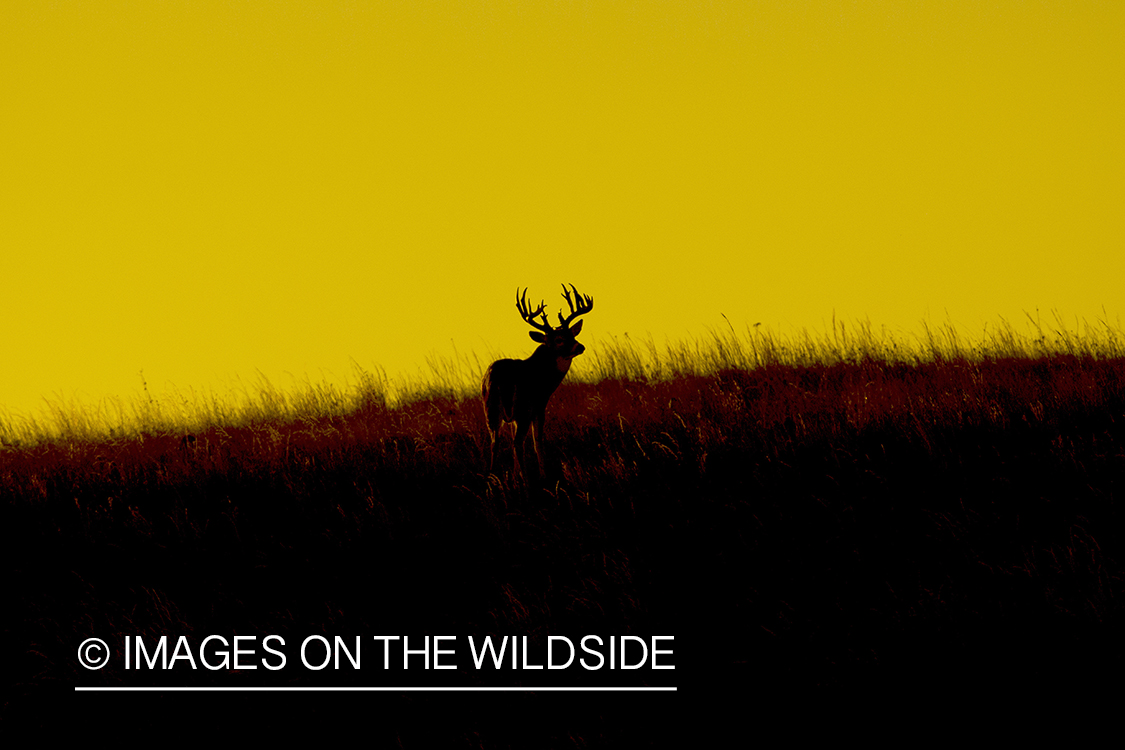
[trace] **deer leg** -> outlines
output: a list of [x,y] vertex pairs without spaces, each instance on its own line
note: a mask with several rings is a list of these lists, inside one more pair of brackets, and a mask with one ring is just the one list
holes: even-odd
[[493,472],[497,439],[497,432],[490,430],[489,458],[488,463],[488,473],[490,476]]
[[494,400],[486,400],[486,419],[490,437],[488,469],[488,475],[493,473],[496,449],[501,423],[499,405]]
[[526,435],[532,423],[530,419],[522,419],[516,421],[516,431],[513,446],[516,459],[521,473],[525,473],[525,458],[524,443]]
[[532,438],[537,460],[540,475],[544,475],[544,467],[545,465],[542,452],[542,444],[543,440],[545,415],[541,414],[535,417],[532,424]]

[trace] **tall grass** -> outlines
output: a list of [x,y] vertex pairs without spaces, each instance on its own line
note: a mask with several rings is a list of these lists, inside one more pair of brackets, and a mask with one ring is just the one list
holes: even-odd
[[131,397],[110,396],[92,404],[77,401],[45,400],[45,408],[37,415],[0,412],[0,447],[14,448],[48,444],[140,439],[155,435],[187,435],[218,427],[237,427],[335,417],[364,410],[387,407],[390,384],[384,370],[365,370],[356,363],[352,374],[342,386],[325,381],[315,382],[308,378],[280,388],[261,373],[252,384],[239,383],[225,391],[167,388],[158,396],[152,394],[142,379],[142,394]]
[[951,323],[935,327],[923,322],[919,334],[898,333],[865,320],[850,325],[833,318],[830,329],[819,334],[803,330],[789,336],[755,324],[738,331],[729,323],[713,330],[709,336],[693,340],[670,342],[659,348],[651,337],[638,341],[627,336],[592,347],[592,366],[578,371],[577,378],[589,383],[607,379],[650,381],[670,380],[683,375],[697,376],[713,374],[727,370],[752,370],[772,366],[803,367],[872,362],[916,365],[957,360],[973,363],[1006,359],[1035,359],[1060,355],[1112,359],[1125,356],[1125,332],[1119,322],[1112,323],[1106,318],[1091,323],[1078,321],[1072,330],[1056,313],[1053,325],[1045,325],[1039,318],[1028,315],[1028,323],[1021,328],[1004,319],[975,336],[964,333]]
[[[701,340],[658,345],[651,339],[594,339],[549,404],[544,477],[521,477],[506,450],[492,476],[484,470],[489,443],[477,385],[482,363],[473,357],[429,362],[427,375],[405,384],[359,369],[345,389],[307,383],[284,391],[264,379],[228,397],[191,393],[118,402],[94,412],[60,407],[48,423],[6,429],[0,463],[0,553],[14,610],[9,641],[17,647],[21,697],[52,683],[129,681],[136,675],[110,670],[88,674],[73,663],[75,645],[88,636],[192,633],[429,633],[521,634],[542,642],[548,633],[675,633],[698,657],[684,681],[723,685],[900,684],[951,686],[1006,676],[1010,685],[1049,675],[1052,688],[1125,666],[1125,518],[1120,509],[1125,418],[1125,354],[1120,326],[1048,327],[1037,320],[999,326],[972,340],[947,325],[907,338],[871,326],[834,323],[824,334],[781,335],[726,325]],[[229,675],[197,673],[188,677],[202,684],[229,685]]]
[[[864,321],[848,325],[833,318],[830,329],[818,334],[802,331],[788,335],[753,324],[738,332],[729,322],[701,338],[666,342],[661,347],[650,337],[609,336],[592,340],[587,355],[577,361],[569,380],[590,385],[605,380],[653,383],[684,377],[708,376],[727,371],[751,371],[769,367],[824,367],[839,364],[875,363],[916,365],[957,361],[977,363],[1010,359],[1039,359],[1064,355],[1102,360],[1125,357],[1125,331],[1107,318],[1070,327],[1056,313],[1050,325],[1031,315],[1021,329],[1005,319],[971,338],[952,324],[936,327],[923,323],[919,335],[900,334]],[[151,395],[145,382],[141,396],[106,398],[95,404],[49,399],[38,416],[0,412],[0,447],[28,447],[44,443],[92,442],[142,438],[147,435],[188,435],[214,428],[300,422],[377,409],[405,409],[411,404],[435,399],[456,402],[478,398],[480,379],[487,364],[474,354],[454,353],[453,358],[430,357],[414,377],[392,380],[383,369],[368,370],[353,362],[353,371],[342,385],[305,379],[280,388],[264,376],[224,391],[168,388],[158,396]]]

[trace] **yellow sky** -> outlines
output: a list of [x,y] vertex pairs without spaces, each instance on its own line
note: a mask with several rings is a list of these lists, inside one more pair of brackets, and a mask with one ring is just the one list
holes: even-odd
[[234,377],[346,374],[350,358],[397,373],[416,372],[429,354],[529,355],[531,344],[511,301],[517,285],[558,304],[558,282],[572,282],[597,299],[582,335],[587,344],[624,332],[681,338],[732,322],[818,329],[834,314],[913,331],[924,318],[977,330],[985,322],[1053,308],[1070,317],[1120,316],[1125,268],[1125,4],[1117,2],[537,2],[33,1],[0,3],[0,283],[3,287],[0,406],[30,411],[47,398],[134,393],[143,370],[150,386],[207,387]]

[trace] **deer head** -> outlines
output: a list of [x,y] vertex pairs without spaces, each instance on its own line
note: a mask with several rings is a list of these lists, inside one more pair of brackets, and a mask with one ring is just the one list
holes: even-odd
[[546,304],[542,301],[536,310],[532,310],[526,298],[526,287],[521,294],[517,288],[516,305],[522,319],[536,330],[529,331],[529,335],[532,340],[551,350],[555,356],[566,361],[585,352],[585,347],[576,340],[576,336],[581,332],[583,321],[579,320],[572,326],[576,318],[593,310],[593,300],[591,296],[581,295],[573,285],[568,289],[564,283],[562,295],[566,301],[571,313],[564,319],[562,311],[558,313],[559,327],[552,327],[545,311]]

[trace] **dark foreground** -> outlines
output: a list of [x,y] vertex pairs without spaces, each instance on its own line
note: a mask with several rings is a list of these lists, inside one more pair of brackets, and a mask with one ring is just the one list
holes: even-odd
[[[550,406],[547,477],[527,484],[509,473],[489,481],[481,473],[487,438],[479,403],[430,400],[392,411],[377,404],[348,417],[211,429],[197,435],[149,435],[146,439],[0,451],[5,602],[5,716],[51,725],[64,702],[170,729],[201,716],[259,722],[258,729],[362,721],[374,738],[409,747],[437,740],[476,747],[602,745],[653,741],[697,714],[687,708],[705,694],[717,710],[749,711],[784,692],[935,691],[985,685],[1002,689],[1060,689],[1120,674],[1125,662],[1123,483],[1125,479],[1125,361],[1060,356],[1046,359],[902,365],[868,362],[824,368],[772,368],[655,383],[564,384]],[[534,665],[551,635],[586,636],[675,636],[669,670],[581,670],[475,669],[466,637],[528,636]],[[285,639],[286,669],[194,669],[182,659],[170,669],[124,670],[124,638],[142,637],[150,653],[161,635],[195,650],[208,635],[256,637],[251,663],[262,666],[262,638],[273,633]],[[69,694],[75,686],[676,686],[677,693],[503,693]],[[409,670],[383,668],[379,635],[410,635],[412,649],[427,635],[456,635],[456,670],[425,670],[417,656]],[[301,668],[298,646],[312,635],[362,642],[363,668]],[[78,665],[76,650],[89,637],[102,638],[114,652],[109,666],[93,672]]]

